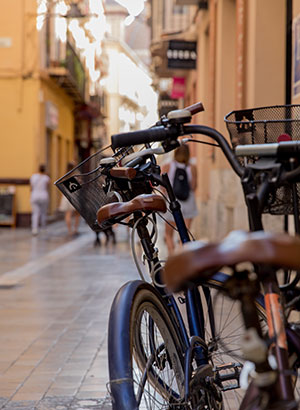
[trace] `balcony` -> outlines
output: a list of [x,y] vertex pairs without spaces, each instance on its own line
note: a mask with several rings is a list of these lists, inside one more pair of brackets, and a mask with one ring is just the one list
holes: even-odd
[[58,61],[49,61],[47,65],[48,65],[48,72],[51,78],[53,78],[60,87],[64,89],[67,94],[78,104],[84,103],[85,99],[85,73],[84,68],[78,56],[73,48],[69,42],[67,42],[66,47],[65,59]]

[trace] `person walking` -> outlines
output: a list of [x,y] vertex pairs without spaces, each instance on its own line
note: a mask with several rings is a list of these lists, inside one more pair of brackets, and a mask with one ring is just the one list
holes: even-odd
[[[190,230],[193,219],[198,215],[198,211],[195,198],[195,191],[197,187],[197,169],[195,165],[190,163],[190,153],[188,145],[183,144],[177,148],[174,153],[174,159],[170,162],[162,166],[162,173],[168,173],[169,179],[174,191],[175,195],[181,206],[182,213],[188,230]],[[173,238],[173,234],[175,225],[171,213],[168,211],[166,218],[167,220],[165,226],[165,239],[169,255],[173,252],[175,246]]]
[[30,180],[31,194],[31,201],[32,211],[31,222],[32,234],[37,235],[39,231],[39,225],[43,229],[46,225],[47,212],[49,200],[49,191],[50,177],[46,173],[46,168],[44,164],[39,165],[39,171],[31,176]]
[[[59,207],[59,211],[64,212],[64,217],[68,232],[68,238],[72,238],[78,235],[78,229],[80,221],[80,215],[70,202],[68,200],[65,196],[62,196],[61,201]],[[67,172],[71,171],[74,167],[76,165],[72,162],[67,163]]]

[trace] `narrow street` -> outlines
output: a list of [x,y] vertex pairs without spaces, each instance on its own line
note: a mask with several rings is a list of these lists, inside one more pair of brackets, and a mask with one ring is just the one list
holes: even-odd
[[57,222],[47,226],[47,231],[33,238],[28,228],[15,230],[6,228],[0,230],[0,253],[2,262],[0,268],[0,347],[0,409],[50,409],[111,409],[110,402],[107,390],[108,373],[107,366],[107,328],[109,311],[114,295],[119,287],[128,280],[138,277],[130,255],[126,230],[117,232],[117,245],[94,247],[95,234],[82,222],[80,228],[80,235],[72,240],[67,240],[64,222]]

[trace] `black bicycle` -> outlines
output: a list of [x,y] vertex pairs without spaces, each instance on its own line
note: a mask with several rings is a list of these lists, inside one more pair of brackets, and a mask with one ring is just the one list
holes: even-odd
[[[251,187],[251,193],[264,203],[269,194],[268,190],[261,191],[261,179],[257,177],[258,173],[254,172],[246,179],[248,167],[240,163],[224,137],[213,128],[185,124],[190,121],[192,113],[199,111],[202,105],[169,113],[154,127],[146,130],[112,136],[112,147],[116,153],[110,157],[102,159],[103,151],[97,154],[57,182],[59,187],[95,230],[117,223],[127,223],[139,236],[149,270],[151,284],[139,281],[133,281],[123,286],[116,296],[112,306],[109,324],[109,351],[110,387],[115,409],[159,408],[180,409],[212,408],[235,407],[241,400],[239,381],[242,365],[239,342],[243,330],[243,322],[235,302],[230,302],[216,291],[223,289],[228,278],[228,274],[220,272],[205,282],[200,289],[195,284],[186,289],[185,295],[176,301],[173,295],[168,293],[161,279],[162,265],[155,247],[155,220],[165,211],[166,205],[162,197],[152,194],[161,185],[167,190],[167,200],[183,243],[190,239],[181,214],[179,205],[175,198],[167,175],[161,175],[153,154],[165,153],[177,147],[179,135],[204,134],[214,139],[223,151],[233,169],[242,180],[245,187]],[[284,182],[297,180],[296,169],[291,172],[286,162],[279,159],[283,171],[277,180],[272,179],[272,192]],[[248,206],[250,219],[260,221],[264,207],[257,208]],[[256,294],[256,306],[261,318],[265,320],[262,294]],[[146,144],[145,149],[134,153],[126,147],[138,144]],[[155,148],[149,145],[154,141],[162,141],[161,147]],[[98,166],[88,167],[88,163],[94,161]],[[212,306],[216,292],[219,301]],[[94,219],[99,207],[98,222]],[[187,313],[183,317],[180,307]]]

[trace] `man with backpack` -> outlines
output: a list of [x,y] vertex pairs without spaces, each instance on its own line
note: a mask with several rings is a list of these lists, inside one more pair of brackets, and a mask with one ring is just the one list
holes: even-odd
[[[162,167],[162,172],[167,172],[176,197],[180,203],[187,228],[190,229],[193,218],[198,215],[198,210],[196,204],[194,191],[196,190],[197,184],[197,170],[195,165],[190,163],[190,154],[188,145],[183,144],[174,151],[174,159],[169,163]],[[174,250],[173,231],[174,224],[171,213],[167,213],[167,220],[165,228],[165,238],[169,254]]]

